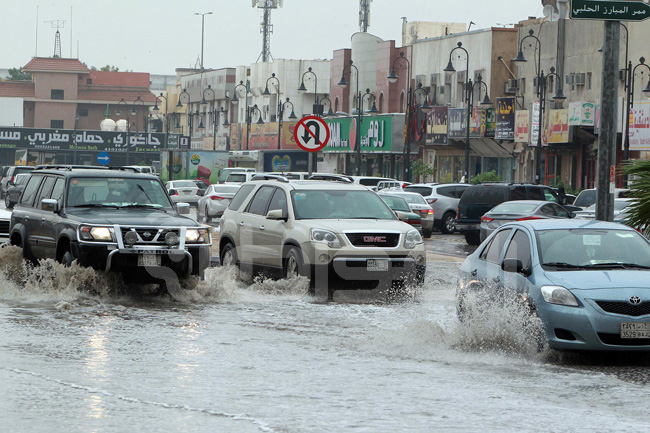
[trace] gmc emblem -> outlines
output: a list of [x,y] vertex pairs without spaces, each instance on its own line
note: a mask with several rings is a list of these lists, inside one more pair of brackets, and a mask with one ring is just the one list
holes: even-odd
[[365,243],[386,243],[386,237],[384,236],[364,236],[363,240],[364,240]]

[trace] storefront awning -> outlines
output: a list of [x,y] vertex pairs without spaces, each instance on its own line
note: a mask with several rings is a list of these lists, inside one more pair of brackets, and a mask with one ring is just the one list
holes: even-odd
[[472,138],[470,141],[470,147],[473,153],[483,157],[487,157],[510,158],[514,156],[515,142],[500,142],[487,138]]

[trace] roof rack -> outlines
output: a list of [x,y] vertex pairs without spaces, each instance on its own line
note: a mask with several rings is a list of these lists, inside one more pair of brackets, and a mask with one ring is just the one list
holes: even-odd
[[322,181],[335,182],[349,183],[353,183],[353,181],[349,178],[343,175],[336,175],[321,174],[317,175],[314,175],[308,178],[308,180]]
[[98,166],[75,165],[67,164],[69,165],[57,164],[46,164],[44,165],[39,165],[34,168],[34,170],[65,170],[70,171],[74,169],[100,170],[106,170],[106,167]]
[[285,183],[289,183],[289,180],[285,177],[281,175],[271,174],[257,174],[251,178],[251,182],[252,181],[273,180]]

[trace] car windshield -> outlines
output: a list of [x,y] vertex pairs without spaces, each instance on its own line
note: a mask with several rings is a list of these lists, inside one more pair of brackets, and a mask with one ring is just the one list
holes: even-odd
[[219,185],[221,186],[214,186],[213,188],[213,192],[218,193],[224,193],[235,194],[239,191],[240,187],[240,186]]
[[178,181],[176,182],[172,182],[172,188],[197,188],[197,186],[194,182],[190,181]]
[[589,269],[605,268],[609,266],[613,268],[634,267],[641,268],[650,267],[650,243],[637,232],[629,230],[603,229],[559,229],[537,231],[537,236],[541,261],[543,265],[564,269],[584,268]]
[[72,178],[68,185],[67,207],[130,207],[137,206],[168,209],[172,207],[167,194],[159,181],[149,179],[129,178],[114,178]]
[[507,202],[496,206],[488,213],[495,214],[526,214],[531,213],[537,208],[538,204],[536,203]]
[[593,205],[596,201],[596,190],[584,190],[579,194],[574,203],[575,206],[585,207]]
[[390,209],[374,192],[368,191],[324,190],[295,190],[291,193],[294,210],[297,219],[369,219],[392,220],[397,219]]
[[396,196],[388,196],[382,195],[381,197],[392,210],[396,211],[407,212],[412,212],[407,202],[403,198]]
[[425,199],[420,195],[412,194],[406,194],[402,195],[399,195],[399,197],[403,198],[407,203],[412,204],[421,204],[426,205],[427,203]]
[[25,184],[31,175],[29,174],[20,174],[16,176],[16,179],[15,184],[17,185],[21,185]]
[[429,196],[433,193],[433,188],[429,187],[421,186],[407,186],[404,191],[421,194],[423,196]]

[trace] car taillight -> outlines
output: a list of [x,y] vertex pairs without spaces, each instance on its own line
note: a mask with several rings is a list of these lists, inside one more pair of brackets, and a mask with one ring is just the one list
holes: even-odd
[[517,221],[521,221],[538,220],[543,218],[536,216],[528,216],[530,217],[526,217],[517,219]]
[[169,195],[172,196],[177,196],[178,194],[177,190],[173,189],[170,189],[169,191]]
[[419,219],[410,219],[406,220],[406,223],[411,225],[420,224],[421,224],[421,220]]
[[489,217],[483,216],[481,218],[481,222],[491,222],[495,219]]
[[9,181],[10,182],[14,182],[15,180],[15,176],[12,176]]
[[434,212],[433,209],[424,209],[419,212],[423,215],[433,215]]
[[211,195],[210,198],[212,200],[223,200],[224,198],[225,197],[221,197],[216,195]]
[[436,202],[437,200],[437,198],[430,198],[426,200],[428,204],[432,204]]

